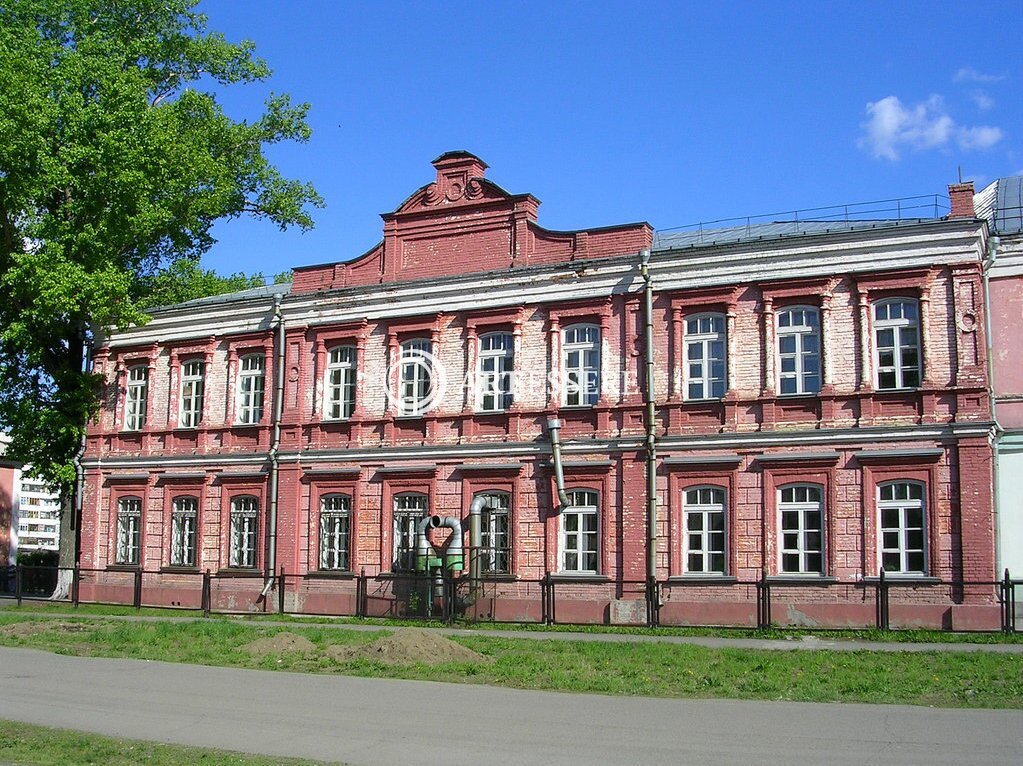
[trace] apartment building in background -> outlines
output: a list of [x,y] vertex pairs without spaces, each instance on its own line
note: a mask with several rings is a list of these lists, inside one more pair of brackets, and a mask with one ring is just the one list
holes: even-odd
[[[151,599],[194,606],[196,576],[209,569],[217,579],[213,608],[262,609],[287,572],[286,608],[313,613],[352,613],[355,578],[365,575],[380,614],[398,614],[404,574],[415,566],[421,519],[433,515],[467,521],[473,499],[483,498],[480,538],[473,547],[495,619],[538,619],[537,582],[556,582],[560,621],[631,621],[645,609],[644,586],[656,580],[661,624],[756,624],[756,584],[770,583],[776,612],[790,622],[817,625],[873,625],[872,584],[881,574],[901,586],[892,592],[892,624],[997,628],[1000,610],[989,583],[996,575],[996,528],[984,269],[990,246],[989,224],[975,215],[971,184],[950,186],[950,209],[934,215],[749,222],[725,228],[656,232],[645,222],[563,232],[541,228],[536,197],[506,192],[486,177],[486,163],[468,152],[450,152],[434,160],[435,177],[383,218],[383,241],[352,261],[296,267],[293,282],[154,310],[150,324],[113,333],[96,346],[93,366],[107,381],[101,413],[87,431],[80,553],[83,598],[130,601],[135,571],[152,573]],[[555,468],[549,421],[560,422],[562,482]],[[649,430],[656,448],[653,517],[648,499]],[[426,533],[437,551],[452,546],[449,528]],[[645,414],[649,370],[655,419]]]

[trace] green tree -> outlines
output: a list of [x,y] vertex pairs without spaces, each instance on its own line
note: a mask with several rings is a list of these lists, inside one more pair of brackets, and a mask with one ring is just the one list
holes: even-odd
[[182,258],[172,262],[168,267],[140,280],[139,300],[145,308],[150,308],[170,305],[200,298],[264,286],[266,281],[262,274],[248,275],[241,273],[226,276],[218,275],[215,271],[203,269],[200,263],[190,258]]
[[0,6],[0,425],[12,432],[9,453],[33,465],[38,475],[68,492],[74,480],[73,458],[81,442],[85,423],[97,412],[99,384],[82,364],[92,338],[105,328],[145,322],[146,286],[167,264],[197,258],[213,244],[210,229],[217,220],[248,214],[286,226],[312,227],[309,209],[323,203],[311,185],[284,178],[263,153],[266,146],[285,140],[308,140],[307,105],[294,105],[287,95],[269,95],[263,115],[254,121],[235,121],[225,114],[210,88],[261,81],[271,76],[267,64],[255,56],[252,42],[231,43],[208,27],[194,0],[6,0]]

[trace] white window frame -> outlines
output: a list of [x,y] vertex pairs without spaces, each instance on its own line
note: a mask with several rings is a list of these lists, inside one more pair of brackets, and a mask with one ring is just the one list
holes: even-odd
[[205,361],[200,359],[190,359],[181,364],[181,386],[179,426],[185,428],[196,428],[200,426],[203,420],[205,377]]
[[351,496],[340,493],[332,493],[321,496],[320,500],[319,539],[319,570],[324,571],[350,571],[351,511]]
[[324,376],[324,410],[326,418],[332,420],[344,420],[352,417],[355,405],[357,369],[357,348],[352,345],[341,344],[331,347],[327,352],[327,360]]
[[[685,317],[683,350],[684,388],[686,400],[707,400],[722,399],[727,389],[727,324],[724,314],[709,312],[706,312]],[[715,356],[713,350],[718,344],[720,348],[720,357]],[[714,375],[714,368],[719,365],[720,375]],[[699,365],[699,374],[693,375],[694,368]],[[700,390],[694,394],[696,386]]]
[[514,362],[514,335],[508,332],[493,332],[480,335],[477,368],[476,408],[478,412],[502,412],[511,407],[513,400]]
[[[601,389],[601,330],[599,326],[591,323],[577,323],[565,327],[562,331],[561,365],[562,369],[562,407],[594,407],[598,401]],[[577,361],[572,363],[572,354],[578,354]]]
[[[571,505],[561,510],[559,525],[559,572],[569,574],[600,574],[600,544],[599,492],[591,489],[576,489],[568,491]],[[592,537],[593,544],[590,548],[585,538],[587,535]],[[592,521],[593,530],[586,529],[587,522]],[[587,558],[592,559],[593,567],[586,566]]]
[[[919,388],[922,375],[922,364],[920,343],[921,327],[919,313],[919,302],[913,298],[897,297],[873,302],[871,314],[873,320],[874,338],[874,380],[876,388],[883,391],[912,390]],[[911,352],[915,352],[916,361],[915,365],[904,365],[904,356]],[[882,385],[882,375],[894,375],[894,385]],[[881,335],[886,332],[891,332],[891,343],[886,343],[882,346]],[[886,354],[891,354],[891,363],[882,365],[882,356]],[[906,318],[906,307],[912,307],[913,317]],[[904,336],[911,331],[914,337],[911,344]],[[897,313],[901,315],[893,318],[891,313]],[[886,316],[878,318],[882,311]],[[897,312],[893,311],[893,307],[899,307]]]
[[240,495],[232,498],[230,516],[230,534],[229,567],[237,569],[256,569],[258,564],[259,528],[259,501],[257,497],[249,495]]
[[[821,577],[826,573],[826,507],[822,485],[804,483],[782,485],[777,490],[778,559],[778,572],[785,576],[794,576]],[[795,514],[798,522],[794,529],[785,529],[785,513]],[[798,556],[798,567],[794,569],[786,568],[786,556]],[[818,514],[819,524],[814,527],[807,522],[808,514]],[[814,568],[808,563],[811,556],[819,556],[819,567]],[[808,540],[813,533],[819,536],[819,543],[816,547]],[[787,544],[785,536],[795,536],[794,546]],[[785,493],[792,490],[794,496],[793,500],[785,500]],[[811,493],[816,494],[816,499],[812,498]]]
[[237,390],[237,423],[244,425],[253,425],[262,422],[264,411],[265,387],[265,358],[263,354],[254,353],[242,356],[239,360],[239,368]]
[[[726,576],[728,571],[728,536],[727,491],[724,487],[712,485],[690,486],[682,491],[683,530],[683,570],[685,574]],[[721,556],[721,565],[718,569],[710,566],[714,556]],[[714,516],[719,516],[721,521],[720,529],[714,529],[712,522]],[[713,546],[711,542],[712,535],[720,535],[720,546]],[[700,559],[699,569],[692,567],[691,556]],[[699,525],[691,524],[691,520],[699,519]],[[695,537],[699,542],[698,546],[692,545]]]
[[174,497],[172,508],[171,521],[171,538],[170,565],[182,567],[197,567],[197,541],[198,499],[193,496]]
[[429,499],[427,495],[419,492],[403,492],[393,497],[392,540],[392,572],[414,572],[417,541],[417,523],[429,513]]
[[118,499],[115,564],[127,566],[136,566],[140,565],[141,555],[142,515],[142,499],[137,496],[125,496]]
[[486,503],[481,511],[480,520],[480,549],[474,553],[478,558],[480,572],[484,574],[510,574],[511,558],[511,527],[510,494],[503,491],[489,490],[476,493],[475,498],[484,497]]
[[429,339],[420,337],[407,340],[401,343],[400,348],[398,379],[398,408],[400,416],[417,417],[424,414],[433,392],[433,371],[429,361],[433,353],[432,343]]
[[[775,319],[776,335],[774,352],[776,360],[777,391],[780,396],[797,396],[814,395],[819,393],[821,387],[822,361],[822,335],[819,309],[812,305],[785,306],[776,312]],[[783,381],[795,380],[795,391],[784,391]],[[793,350],[784,352],[782,348],[784,339],[792,338]],[[784,371],[785,361],[791,357],[794,370]],[[813,316],[813,323],[806,323],[807,316]],[[807,345],[815,345],[816,349],[807,350]],[[787,324],[783,325],[783,317],[787,317]],[[811,384],[811,379],[816,379],[816,385]],[[816,366],[816,371],[807,368]],[[792,323],[798,318],[799,324]],[[797,318],[797,311],[801,313]]]
[[[885,575],[902,576],[926,576],[928,571],[928,558],[926,485],[918,481],[900,479],[879,483],[877,487],[877,521],[878,525],[877,544],[878,563],[885,569]],[[898,513],[898,526],[884,526],[885,511]],[[885,564],[886,554],[899,556],[898,569],[889,569]],[[920,536],[920,547],[910,547],[908,538],[912,532],[918,532]],[[919,526],[908,523],[907,517],[910,512],[919,514],[920,522]],[[920,568],[910,568],[910,555],[919,555],[921,564]],[[895,534],[898,538],[895,546],[886,545],[885,534]],[[892,498],[884,498],[888,488],[892,490]],[[905,488],[905,493],[899,492],[899,488]],[[898,497],[904,493],[906,497]],[[912,497],[916,493],[920,497]]]
[[127,383],[125,401],[125,429],[129,431],[141,431],[145,426],[147,421],[148,397],[148,378],[149,370],[147,365],[141,364],[127,368]]

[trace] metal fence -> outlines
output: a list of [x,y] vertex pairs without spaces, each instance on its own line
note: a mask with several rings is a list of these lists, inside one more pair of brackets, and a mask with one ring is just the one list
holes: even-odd
[[[550,572],[540,579],[454,576],[446,567],[435,573],[323,573],[297,574],[280,571],[269,586],[261,574],[214,573],[209,571],[119,570],[70,568],[70,585],[64,602],[178,609],[203,613],[270,613],[482,623],[496,622],[556,625],[720,626],[765,629],[776,627],[874,627],[885,631],[927,625],[947,630],[971,630],[943,616],[958,607],[988,609],[991,624],[973,628],[1016,632],[1020,579],[1013,579],[1007,569],[1000,580],[980,581],[907,580],[879,573],[879,577],[856,583],[762,576],[755,582],[672,579],[657,581],[570,578]],[[19,602],[51,600],[59,579],[60,568],[18,565],[0,569],[0,598]]]

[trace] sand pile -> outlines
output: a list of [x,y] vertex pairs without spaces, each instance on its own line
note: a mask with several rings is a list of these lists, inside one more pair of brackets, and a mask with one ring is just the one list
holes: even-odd
[[419,663],[434,665],[453,662],[470,663],[488,662],[486,657],[432,631],[413,628],[405,628],[383,637],[365,646],[358,647],[338,646],[329,646],[324,653],[339,661],[361,658],[383,662],[389,664],[406,664]]
[[273,635],[255,640],[241,647],[245,651],[254,656],[261,657],[271,655],[279,655],[292,652],[311,652],[316,649],[315,645],[308,639],[303,636],[289,632],[280,632]]

